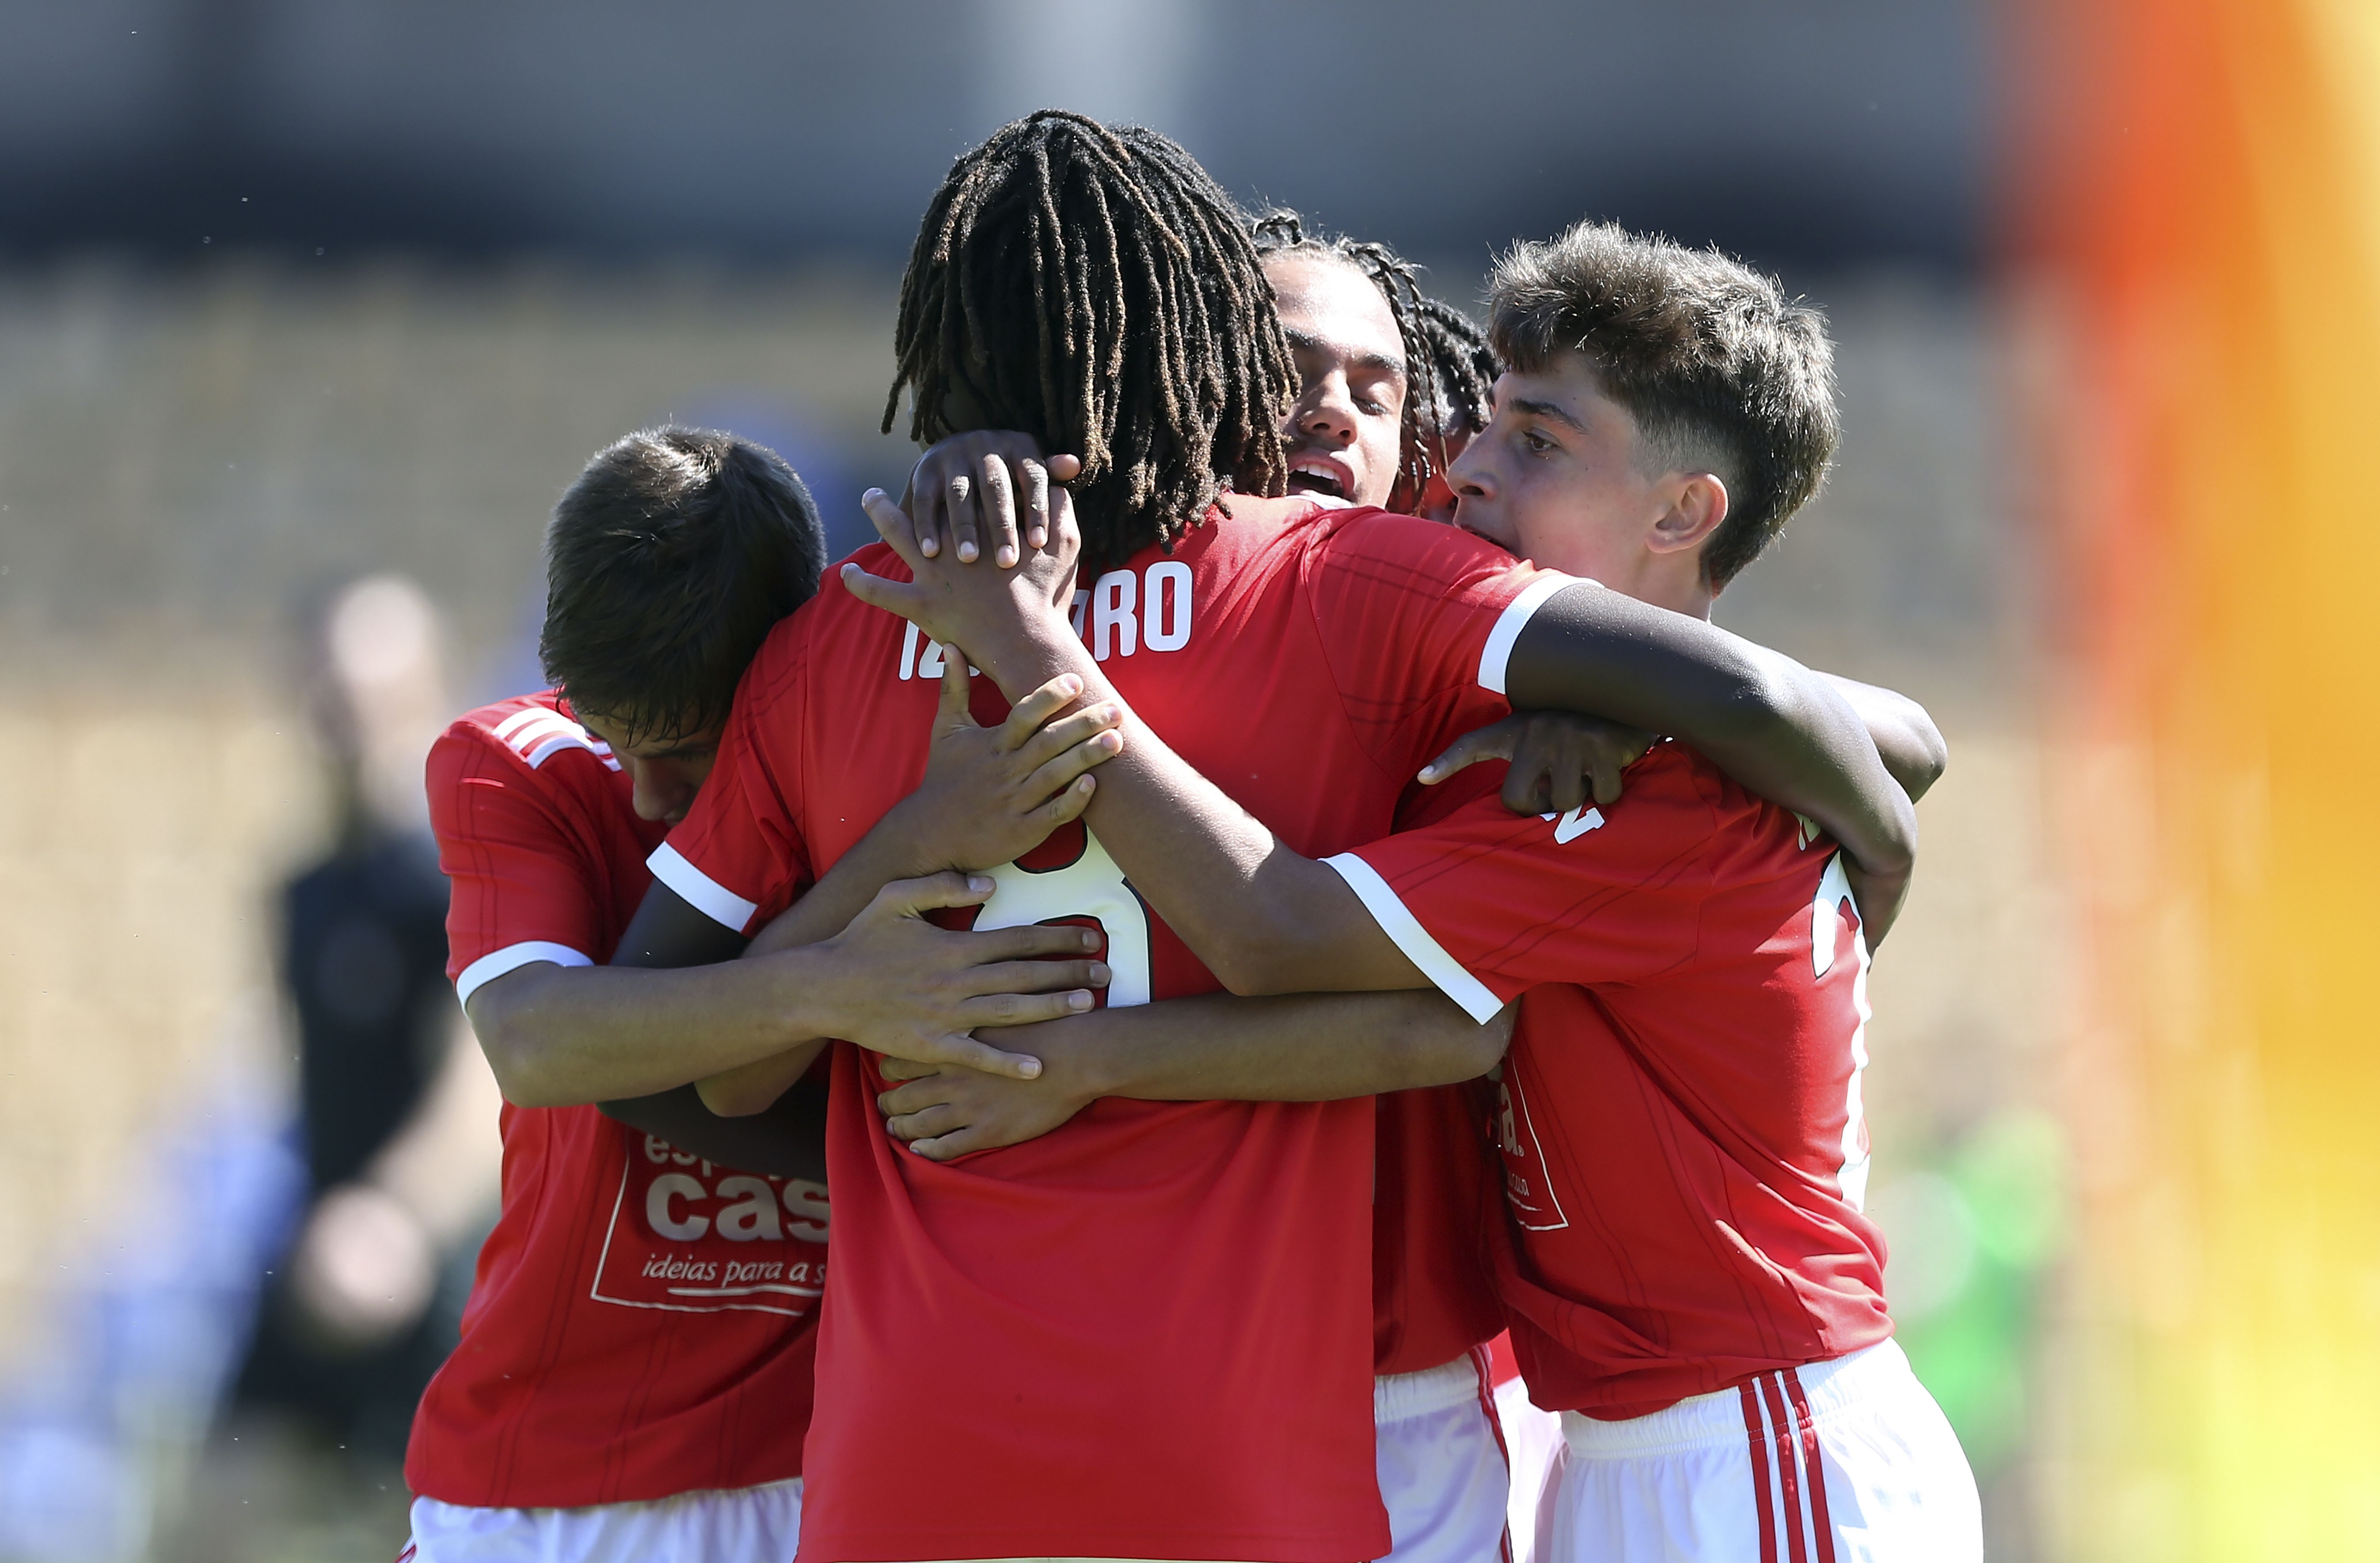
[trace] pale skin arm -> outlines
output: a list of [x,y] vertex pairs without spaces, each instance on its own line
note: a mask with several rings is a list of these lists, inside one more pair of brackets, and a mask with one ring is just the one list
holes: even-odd
[[936,741],[938,769],[743,953],[743,939],[710,923],[694,966],[667,970],[649,929],[633,922],[611,966],[568,968],[540,962],[482,985],[467,1010],[508,1100],[529,1107],[644,1097],[744,1069],[780,1084],[756,1103],[750,1076],[737,1075],[720,1085],[723,1103],[755,1112],[805,1070],[824,1037],[841,1036],[892,1050],[1014,1072],[1038,1066],[971,1037],[970,1031],[1087,1010],[1104,970],[1087,959],[1081,930],[1033,928],[956,934],[923,922],[924,910],[979,904],[991,886],[943,869],[1014,847],[1021,852],[1082,811],[1093,790],[1088,769],[1109,758],[1120,741],[1099,718],[1080,712],[1048,720],[1076,693],[1068,684],[1029,697],[1008,725],[987,732],[965,719],[964,668],[946,685]]
[[[567,968],[541,963],[490,982],[473,995],[468,1011],[489,1057],[512,1063],[504,1094],[518,1106],[547,1106],[646,1097],[767,1060],[791,1084],[829,1036],[853,1036],[923,1051],[948,1050],[975,1025],[1000,1025],[1009,1014],[1042,1020],[1088,1007],[1089,962],[1048,959],[1083,953],[1077,930],[1004,930],[981,936],[946,932],[920,920],[925,909],[980,904],[990,883],[951,873],[909,879],[899,845],[854,854],[782,919],[786,928],[746,958],[674,970],[620,966]],[[962,1051],[982,1062],[1026,1068],[985,1044],[972,1042]]]
[[1043,1075],[1031,1082],[1001,1079],[967,1070],[934,1070],[888,1060],[886,1078],[905,1081],[878,1096],[891,1133],[930,1159],[942,1160],[1033,1138],[1054,1129],[1102,1096],[1156,1100],[1322,1101],[1451,1084],[1477,1077],[1496,1065],[1509,1042],[1513,1012],[1510,1008],[1482,1025],[1440,994],[1431,991],[1256,998],[1211,995],[1116,1009],[1023,1029],[1018,1039],[1044,1060]]

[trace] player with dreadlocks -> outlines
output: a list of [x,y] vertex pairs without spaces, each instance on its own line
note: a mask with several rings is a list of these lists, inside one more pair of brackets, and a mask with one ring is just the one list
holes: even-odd
[[[1480,1252],[1482,1214],[1494,1212],[1477,1127],[1491,1105],[1473,1081],[1380,1097],[1376,1131],[1374,1241],[1376,1460],[1398,1563],[1490,1557],[1505,1529],[1508,1485],[1536,1490],[1524,1454],[1550,1450],[1559,1438],[1514,1386],[1489,1393],[1487,1344],[1504,1326]],[[1297,213],[1275,209],[1255,222],[1251,234],[1302,385],[1281,429],[1291,491],[1322,501],[1413,510],[1412,496],[1446,489],[1442,470],[1486,419],[1494,368],[1482,331],[1460,312],[1421,294],[1415,269],[1384,244],[1308,236]],[[1515,775],[1546,776],[1548,792],[1587,785],[1575,756],[1593,737],[1576,727],[1593,720],[1543,712],[1524,731],[1489,732],[1467,742],[1466,755],[1512,757]],[[967,434],[937,445],[919,465],[919,483],[930,491],[985,454],[1032,452],[1030,442]],[[1635,749],[1596,745],[1586,754],[1615,775]],[[1448,807],[1455,789],[1422,790],[1416,805]],[[1238,1096],[1246,1081],[1215,1079],[1215,1096]]]
[[[1284,496],[1278,421],[1293,399],[1292,366],[1243,217],[1198,165],[1162,137],[1049,111],[1011,126],[956,163],[922,230],[904,291],[898,383],[915,392],[917,436],[1004,426],[1083,456],[1083,556],[1099,569],[1078,591],[1062,500],[1046,515],[1056,541],[1009,570],[940,567],[911,541],[865,550],[765,644],[741,688],[713,772],[686,821],[650,860],[657,882],[623,941],[646,964],[720,960],[842,855],[922,773],[938,690],[970,658],[1013,699],[1017,669],[1071,644],[1090,656],[1081,687],[1131,730],[1107,770],[1172,745],[1304,854],[1336,852],[1387,830],[1406,779],[1453,735],[1504,714],[1507,699],[1658,722],[1855,843],[1888,903],[1910,863],[1908,806],[1854,721],[1796,665],[1511,557],[1461,530],[1371,509],[1332,510]],[[1502,1036],[1425,992],[1234,1000],[1169,923],[1178,891],[1165,806],[1139,770],[1096,835],[1068,827],[991,878],[978,928],[1074,922],[1102,941],[1111,1009],[1090,1019],[1157,1056],[1224,1027],[1252,1059],[1289,1061],[1264,1101],[1219,1102],[1177,1082],[1142,1081],[1034,1143],[953,1165],[901,1149],[875,1119],[882,1063],[845,1044],[835,1048],[827,1157],[842,1242],[824,1300],[802,1555],[812,1561],[1003,1557],[1232,1558],[1286,1563],[1381,1557],[1391,1544],[1373,1465],[1369,1268],[1373,1091],[1471,1078],[1500,1053]],[[929,618],[937,602],[970,625],[929,640],[868,602]]]
[[[1495,366],[1481,329],[1459,310],[1420,292],[1416,268],[1384,244],[1308,236],[1297,212],[1278,208],[1255,220],[1250,231],[1301,387],[1280,429],[1288,491],[1342,503],[1375,505],[1450,519],[1452,501],[1442,474],[1473,430],[1485,426]],[[955,478],[964,491],[977,487],[981,456],[1038,454],[1022,441],[970,435],[936,445],[918,465],[919,492],[937,503],[928,535],[936,545],[944,487]],[[965,557],[973,557],[974,533],[982,522],[999,523],[961,503],[949,505],[952,532]],[[898,403],[897,385],[883,425],[889,432]],[[924,438],[925,420],[913,417],[912,432]]]
[[[1378,1108],[1374,1212],[1376,1463],[1399,1563],[1493,1555],[1505,1526],[1506,1489],[1536,1491],[1531,1459],[1558,1445],[1553,1417],[1528,1405],[1517,1381],[1495,1389],[1488,1410],[1487,1344],[1503,1327],[1480,1251],[1482,1213],[1493,1214],[1477,1127],[1488,1110],[1476,1081],[1382,1096]],[[1277,209],[1256,220],[1251,232],[1302,386],[1281,427],[1290,492],[1326,502],[1415,509],[1413,495],[1437,493],[1452,508],[1442,471],[1486,420],[1494,364],[1480,329],[1460,312],[1421,294],[1415,268],[1385,245],[1308,236],[1297,213]],[[1544,801],[1567,809],[1600,765],[1607,788],[1650,735],[1614,742],[1592,719],[1541,712],[1467,738],[1454,761],[1505,757],[1532,812]],[[918,485],[929,492],[987,454],[1033,454],[1029,440],[969,433],[939,443],[919,464]],[[1468,789],[1423,789],[1413,804],[1435,813]],[[1247,1082],[1216,1078],[1214,1095],[1237,1096]],[[1400,826],[1423,817],[1401,809]]]
[[1418,513],[1470,432],[1485,426],[1496,369],[1482,330],[1461,311],[1420,292],[1417,269],[1385,244],[1308,235],[1298,213],[1277,208],[1256,220],[1253,235],[1303,382],[1286,430],[1290,489]]
[[1139,127],[1110,130],[1075,115],[1044,113],[1004,127],[955,168],[926,213],[903,285],[896,340],[898,369],[881,425],[890,433],[904,389],[915,388],[911,438],[927,444],[962,429],[1013,429],[1082,460],[1072,491],[1087,564],[1115,563],[1151,541],[1170,544],[1200,517],[1221,487],[1278,496],[1286,478],[1279,424],[1294,371],[1243,223],[1229,199],[1175,143]]

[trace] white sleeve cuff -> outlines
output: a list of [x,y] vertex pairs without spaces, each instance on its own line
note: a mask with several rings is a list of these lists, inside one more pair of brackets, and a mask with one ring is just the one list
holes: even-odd
[[757,903],[739,897],[715,882],[665,842],[648,858],[648,866],[657,879],[699,911],[737,934],[745,932],[758,909]]
[[1411,913],[1390,887],[1369,864],[1354,854],[1346,852],[1322,860],[1349,884],[1385,933],[1428,979],[1482,1025],[1502,1010],[1504,1001],[1446,951]]
[[1537,609],[1551,596],[1572,584],[1587,584],[1557,571],[1543,571],[1506,608],[1490,633],[1482,654],[1478,675],[1478,685],[1495,694],[1506,694],[1508,662],[1516,640]]
[[466,1005],[476,989],[527,964],[545,963],[565,967],[589,966],[594,963],[589,955],[566,945],[547,941],[524,941],[499,949],[471,963],[457,975],[455,985],[458,1001]]

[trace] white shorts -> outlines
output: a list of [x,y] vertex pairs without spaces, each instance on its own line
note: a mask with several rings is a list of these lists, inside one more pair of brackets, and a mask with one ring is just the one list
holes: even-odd
[[1599,1422],[1571,1412],[1561,1415],[1564,1440],[1540,1497],[1536,1563],[1979,1563],[1982,1554],[1979,1500],[1972,1473],[1948,1421],[1914,1376],[1897,1343],[1888,1340],[1840,1359],[1760,1375],[1754,1383],[1687,1399],[1654,1414],[1621,1422]]
[[1506,1556],[1505,1526],[1510,1478],[1484,1351],[1476,1350],[1439,1367],[1375,1379],[1377,1472],[1393,1538],[1390,1563],[1488,1563]]
[[795,1554],[804,1484],[796,1478],[742,1489],[697,1491],[654,1500],[574,1508],[516,1508],[455,1506],[419,1496],[411,1505],[411,1541],[396,1563],[790,1563]]
[[1511,1472],[1511,1496],[1506,1515],[1512,1559],[1525,1563],[1533,1557],[1537,1519],[1537,1504],[1548,1472],[1564,1441],[1559,1414],[1542,1410],[1530,1401],[1524,1381],[1515,1376],[1495,1387],[1495,1401]]

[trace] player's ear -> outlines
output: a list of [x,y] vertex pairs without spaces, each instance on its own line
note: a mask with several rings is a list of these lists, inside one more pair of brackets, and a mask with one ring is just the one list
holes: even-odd
[[1657,553],[1688,551],[1701,548],[1724,522],[1730,503],[1724,482],[1716,473],[1699,472],[1677,475],[1668,508],[1655,523],[1646,539],[1646,546]]

